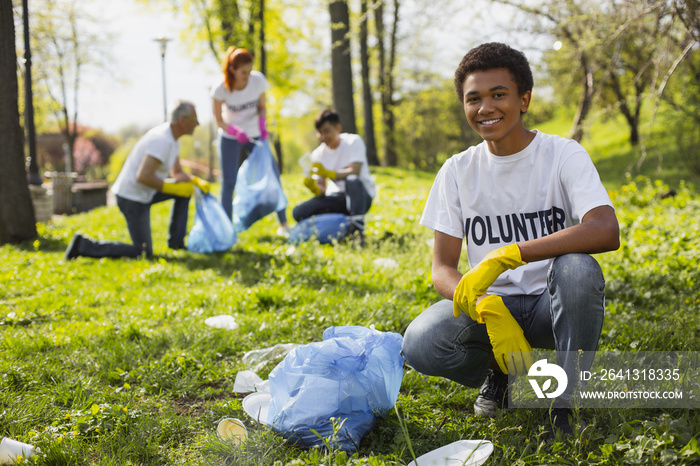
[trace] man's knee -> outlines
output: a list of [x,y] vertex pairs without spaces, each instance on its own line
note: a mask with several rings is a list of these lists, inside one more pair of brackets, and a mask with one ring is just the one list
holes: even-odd
[[[450,332],[446,327],[439,331],[435,331],[439,324],[435,319],[435,314],[429,311],[420,315],[409,325],[404,334],[402,349],[402,354],[408,364],[417,371],[427,375],[444,377],[470,387],[479,387],[484,379],[492,358],[492,354],[486,333],[482,326],[472,322],[459,330]],[[449,318],[454,319],[450,313]]]
[[593,257],[587,254],[567,254],[556,258],[553,262],[549,272],[549,287],[550,293],[559,306],[555,306],[552,310],[557,315],[557,308],[564,314],[558,318],[564,318],[587,322],[602,321],[604,314],[605,281],[599,264]]
[[292,215],[295,221],[299,222],[307,218],[308,217],[302,204],[295,206],[292,211]]
[[591,291],[604,292],[604,279],[601,267],[598,263],[591,255],[578,253],[572,254],[566,254],[555,258],[550,268],[549,275],[550,282],[555,282],[559,286],[563,285],[571,289],[571,292],[579,291],[587,293]]

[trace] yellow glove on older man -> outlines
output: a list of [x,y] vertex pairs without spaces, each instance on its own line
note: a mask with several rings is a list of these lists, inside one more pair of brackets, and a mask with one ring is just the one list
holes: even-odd
[[335,180],[337,175],[335,171],[331,170],[327,170],[321,163],[317,162],[312,164],[312,173],[318,175],[322,177],[332,179],[330,180]]
[[492,284],[504,271],[518,267],[527,263],[522,261],[519,247],[515,244],[511,244],[492,251],[475,267],[464,274],[456,288],[453,297],[453,312],[455,317],[459,317],[462,310],[474,320],[478,322],[478,315],[476,311],[476,301],[479,296],[483,295]]
[[526,374],[533,363],[531,353],[531,346],[525,337],[522,329],[504,304],[501,297],[494,295],[489,295],[481,300],[476,306],[476,311],[479,317],[479,322],[485,323],[487,332],[492,345],[494,357],[502,372],[513,375]]
[[191,180],[191,181],[193,185],[198,187],[204,194],[208,194],[210,192],[211,188],[210,183],[196,176],[193,176]]
[[192,180],[188,182],[178,182],[174,183],[168,182],[163,182],[163,185],[161,191],[166,194],[169,194],[181,197],[191,197],[193,193],[193,185]]

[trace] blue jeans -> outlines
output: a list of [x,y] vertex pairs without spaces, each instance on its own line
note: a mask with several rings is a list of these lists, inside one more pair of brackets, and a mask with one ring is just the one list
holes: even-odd
[[[222,175],[221,203],[229,218],[232,218],[232,206],[233,198],[239,167],[241,148],[244,147],[249,154],[253,151],[255,145],[252,141],[241,145],[237,140],[219,136],[219,145],[218,149],[219,159],[219,166],[221,167]],[[287,224],[286,208],[277,212],[278,219],[280,224]],[[273,165],[278,178],[280,178],[279,168],[275,160]]]
[[327,196],[325,195],[317,196],[296,206],[293,210],[292,214],[295,220],[298,222],[315,215],[329,213],[340,213],[353,216],[366,214],[372,204],[372,200],[363,184],[359,178],[352,175],[345,180],[345,193],[339,192]]
[[107,241],[95,241],[83,236],[78,245],[78,254],[87,257],[138,257],[144,254],[150,258],[153,254],[150,215],[151,205],[170,199],[174,199],[172,208],[169,228],[168,245],[171,249],[185,249],[185,238],[187,231],[188,210],[190,198],[181,197],[167,194],[157,191],[151,202],[147,204],[126,199],[117,195],[116,199],[118,207],[126,218],[127,225],[133,244]]
[[[547,289],[539,296],[524,295],[502,296],[504,303],[523,330],[525,337],[533,348],[554,349],[558,352],[573,352],[584,349],[584,358],[581,362],[571,357],[557,353],[557,362],[565,371],[570,380],[579,380],[579,370],[590,370],[602,328],[604,313],[604,280],[601,268],[594,258],[586,254],[566,254],[555,259],[548,270]],[[493,360],[492,347],[484,324],[479,324],[463,313],[457,319],[453,315],[452,301],[445,299],[431,306],[410,323],[404,335],[402,353],[408,363],[418,371],[428,375],[444,377],[470,387],[479,387],[483,382]],[[570,400],[575,385],[570,383],[560,399]]]

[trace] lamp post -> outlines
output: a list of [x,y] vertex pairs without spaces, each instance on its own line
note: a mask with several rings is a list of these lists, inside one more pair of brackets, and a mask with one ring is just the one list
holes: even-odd
[[163,97],[164,117],[164,121],[167,121],[167,106],[166,89],[165,66],[165,55],[168,42],[172,40],[172,39],[162,36],[154,39],[154,40],[160,44],[160,48],[162,61],[162,75]]

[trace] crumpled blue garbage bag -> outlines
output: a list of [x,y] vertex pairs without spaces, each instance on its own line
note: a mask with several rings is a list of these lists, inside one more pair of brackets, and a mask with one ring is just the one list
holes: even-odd
[[274,165],[274,161],[268,140],[258,143],[251,153],[241,166],[237,176],[235,195],[233,202],[233,224],[236,232],[241,232],[247,230],[257,221],[271,213],[284,209],[287,205],[287,201]]
[[290,231],[288,242],[296,244],[315,238],[322,244],[326,244],[330,243],[334,240],[339,240],[343,238],[347,235],[351,222],[349,216],[339,213],[330,213],[326,214],[321,214],[310,217],[298,223]]
[[[377,418],[385,416],[387,411],[395,405],[403,377],[403,358],[400,353],[402,341],[400,334],[353,326],[329,327],[324,333],[323,341],[295,347],[269,375],[271,400],[268,413],[268,424],[291,442],[303,447],[324,446],[324,437],[333,446],[348,451],[356,451],[359,447],[360,441],[373,427]],[[331,418],[341,427],[336,433]]]
[[204,194],[197,188],[195,188],[195,219],[194,224],[189,233],[187,244],[187,250],[199,253],[209,253],[225,251],[231,248],[238,240],[231,221],[218,200],[212,194]]

